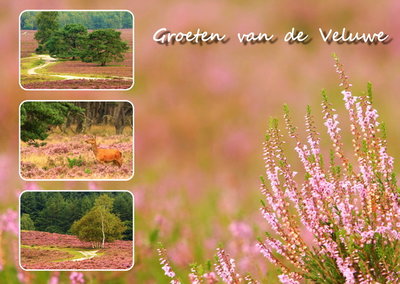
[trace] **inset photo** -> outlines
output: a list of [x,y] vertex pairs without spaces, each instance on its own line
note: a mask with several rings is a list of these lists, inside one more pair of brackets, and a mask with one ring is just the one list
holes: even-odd
[[132,193],[125,191],[53,191],[25,191],[20,195],[20,266],[26,270],[129,270],[134,265],[134,222],[133,216],[134,201]]
[[46,10],[42,11],[36,10],[26,10],[20,16],[20,86],[26,90],[72,90],[76,89],[93,90],[126,90],[131,88],[134,83],[133,59],[134,47],[133,39],[134,19],[133,15],[130,11],[122,10]]
[[134,175],[134,106],[128,101],[24,101],[20,106],[20,176],[26,180],[129,180]]

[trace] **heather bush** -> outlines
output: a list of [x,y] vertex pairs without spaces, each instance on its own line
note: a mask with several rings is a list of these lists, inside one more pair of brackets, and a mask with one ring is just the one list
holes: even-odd
[[[288,107],[284,106],[284,121],[288,134],[295,142],[294,149],[300,160],[301,167],[298,171],[303,177],[294,170],[286,155],[287,149],[277,120],[273,119],[265,137],[264,148],[264,156],[266,176],[261,178],[261,189],[265,198],[262,202],[261,213],[269,225],[270,230],[264,238],[260,238],[257,245],[262,255],[279,270],[279,279],[281,283],[302,283],[309,281],[316,283],[398,283],[400,276],[400,210],[399,193],[393,167],[394,160],[388,153],[384,125],[378,121],[378,114],[372,105],[372,89],[369,83],[366,96],[354,96],[351,91],[351,86],[337,58],[335,66],[340,78],[344,103],[349,116],[353,155],[350,155],[342,139],[342,132],[336,111],[329,102],[323,91],[322,111],[324,123],[332,145],[328,159],[320,146],[320,135],[316,129],[314,118],[309,107],[305,116],[306,134],[306,142],[303,142],[291,119]],[[214,272],[224,283],[257,283],[248,275],[244,277],[236,273],[235,262],[222,249],[218,249]],[[165,251],[159,250],[160,260],[166,275],[171,278],[171,283],[181,283],[170,266]],[[193,275],[193,268],[189,278],[192,283],[216,283],[197,274]]]

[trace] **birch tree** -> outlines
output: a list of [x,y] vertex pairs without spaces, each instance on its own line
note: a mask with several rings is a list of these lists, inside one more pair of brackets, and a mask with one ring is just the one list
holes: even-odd
[[95,201],[93,208],[79,220],[74,222],[71,228],[71,232],[81,240],[91,242],[93,248],[104,248],[106,242],[113,242],[114,240],[121,239],[127,228],[117,215],[116,215],[111,212],[113,208],[113,199],[106,194],[101,194]]

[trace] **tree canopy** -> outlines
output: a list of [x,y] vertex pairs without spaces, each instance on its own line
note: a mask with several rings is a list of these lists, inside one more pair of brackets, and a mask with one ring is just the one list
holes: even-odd
[[38,30],[35,34],[35,38],[38,42],[39,46],[36,50],[37,53],[40,53],[45,52],[45,44],[58,29],[59,28],[58,19],[58,12],[54,11],[49,11],[47,12],[40,12],[36,17],[37,28]]
[[78,24],[68,24],[61,29],[53,33],[53,35],[45,42],[45,47],[51,56],[55,57],[66,58],[70,58],[73,60],[80,57],[85,50],[87,45],[88,32],[86,28],[82,25]]
[[[68,24],[79,24],[84,26],[88,29],[94,30],[97,29],[132,29],[133,19],[131,13],[124,11],[58,11],[58,21],[60,26],[62,27]],[[37,15],[43,12],[37,11],[25,11],[21,16],[20,26],[21,30],[37,30],[38,26]],[[51,11],[44,11],[47,13]]]
[[21,140],[25,142],[36,140],[36,139],[43,140],[48,137],[48,131],[50,126],[63,124],[69,115],[74,114],[81,113],[83,110],[72,103],[66,102],[37,102],[29,101],[31,102],[26,102],[21,105]]
[[121,32],[110,29],[105,29],[103,30],[96,30],[89,34],[87,44],[87,48],[83,54],[82,58],[84,62],[96,62],[103,66],[110,62],[119,62],[124,60],[124,54],[129,48],[128,44],[121,39]]
[[133,219],[132,210],[133,203],[131,194],[124,192],[111,192],[107,193],[93,192],[25,192],[21,197],[21,229],[26,230],[34,230],[64,234],[75,234],[80,238],[93,242],[102,242],[102,234],[99,240],[99,232],[102,233],[101,226],[102,215],[103,217],[105,237],[105,242],[112,241],[118,239],[132,240],[133,234],[132,223]]
[[35,34],[35,38],[38,42],[39,46],[36,50],[37,53],[43,53],[48,52],[51,56],[65,59],[69,58],[73,60],[79,58],[85,62],[96,62],[103,66],[110,62],[120,62],[124,60],[124,53],[129,50],[128,44],[121,39],[121,32],[111,29],[97,29],[89,33],[86,25],[74,22],[63,25],[59,25],[59,12],[45,11],[36,14],[37,30]]
[[92,242],[94,247],[104,247],[105,242],[111,242],[122,237],[123,232],[125,232],[127,228],[118,216],[111,212],[113,207],[113,199],[104,194],[96,198],[93,208],[79,220],[74,222],[71,228],[71,233],[77,236],[80,240],[85,241]]

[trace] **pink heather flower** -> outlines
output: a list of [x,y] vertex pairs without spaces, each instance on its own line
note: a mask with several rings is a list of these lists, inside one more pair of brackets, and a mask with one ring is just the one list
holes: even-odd
[[202,277],[203,278],[205,283],[208,284],[214,284],[218,282],[217,275],[213,272],[210,272],[203,274]]
[[59,278],[60,272],[57,271],[53,273],[50,278],[48,282],[48,284],[58,284],[59,282]]
[[229,225],[229,229],[231,233],[232,233],[234,237],[242,238],[243,239],[247,239],[251,237],[252,235],[252,231],[249,225],[244,222],[240,222],[236,221],[237,222],[233,222]]
[[9,209],[6,212],[0,215],[0,231],[9,232],[15,235],[18,235],[19,231],[18,220],[18,214],[16,211]]
[[69,277],[70,281],[71,284],[81,284],[85,283],[84,276],[84,274],[79,272],[71,272]]
[[189,279],[191,284],[203,284],[201,283],[210,284],[214,284],[218,283],[217,275],[213,272],[204,273],[203,275],[199,275],[195,267],[193,267],[191,268],[191,272],[189,275]]
[[276,264],[277,262],[275,258],[273,256],[271,250],[262,243],[257,243],[257,247],[258,247],[261,253],[265,258],[269,260],[269,262]]
[[215,265],[215,269],[218,276],[226,283],[239,283],[241,280],[240,275],[236,273],[235,267],[235,261],[227,255],[223,249],[217,248],[217,262]]
[[278,276],[279,279],[282,284],[300,284],[300,282],[296,280],[295,280],[289,276],[285,274],[282,274]]
[[170,278],[171,278],[170,283],[173,284],[180,284],[180,282],[176,277],[176,275],[169,263],[169,262],[167,258],[165,249],[161,248],[160,247],[157,251],[160,257],[159,260],[165,275]]
[[[197,274],[198,273],[190,273],[189,275],[189,279],[191,284],[199,284],[201,283],[201,279],[200,278]],[[191,271],[193,272],[194,268],[193,267]]]
[[163,271],[164,270],[166,276],[171,277],[169,278],[174,278],[176,276],[175,273],[170,266],[168,262],[164,259],[159,261],[162,266]]
[[18,279],[20,283],[25,283],[25,276],[23,272],[24,271],[18,271],[17,276]]
[[356,283],[354,275],[355,271],[351,266],[350,263],[350,258],[346,258],[344,261],[341,257],[337,257],[336,260],[337,266],[338,264],[339,269],[342,273],[346,280],[346,284],[352,284]]

